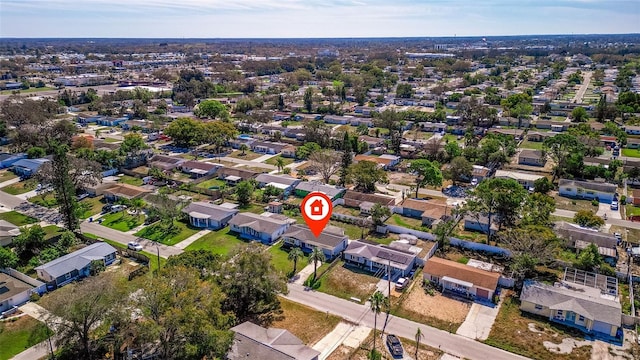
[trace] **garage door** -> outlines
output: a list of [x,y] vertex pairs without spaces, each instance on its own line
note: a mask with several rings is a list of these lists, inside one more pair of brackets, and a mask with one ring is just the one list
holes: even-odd
[[484,299],[488,299],[489,297],[489,290],[479,289],[480,288],[476,289],[476,297],[482,298]]
[[611,325],[602,322],[596,321],[594,321],[592,330],[595,332],[603,333],[609,335],[611,330]]

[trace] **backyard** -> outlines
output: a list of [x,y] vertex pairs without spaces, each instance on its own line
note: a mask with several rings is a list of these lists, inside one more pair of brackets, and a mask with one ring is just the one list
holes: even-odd
[[8,212],[0,213],[0,220],[4,220],[17,226],[23,226],[28,224],[32,224],[38,222],[37,219],[24,215],[15,211],[10,211]]
[[281,297],[279,298],[283,312],[281,316],[276,318],[270,327],[285,329],[289,331],[299,338],[307,345],[311,346],[321,339],[327,334],[333,330],[335,326],[342,320],[339,317],[315,310],[307,306],[290,301]]
[[202,249],[210,251],[215,254],[225,255],[229,254],[234,247],[246,243],[240,239],[227,227],[223,229],[211,232],[200,238],[186,248],[186,250],[200,250]]
[[569,359],[590,359],[592,347],[588,345],[576,347],[568,354],[560,354],[547,350],[543,342],[557,344],[568,338],[582,339],[581,334],[564,327],[550,323],[544,319],[521,313],[518,300],[512,296],[512,292],[508,291],[488,338],[485,343],[505,350],[539,360],[554,359],[560,360]]
[[387,224],[392,225],[396,225],[411,229],[428,232],[430,231],[428,227],[422,225],[422,220],[408,217],[396,213],[391,216],[386,222]]
[[374,277],[369,273],[353,267],[348,267],[341,261],[320,278],[320,285],[317,290],[332,295],[345,299],[358,298],[362,304],[371,296],[375,290],[376,286],[380,279]]
[[132,185],[139,186],[143,185],[143,180],[140,178],[135,177],[127,175],[119,176],[120,180],[118,180],[122,183]]
[[197,184],[196,187],[201,188],[209,189],[210,188],[215,188],[217,189],[221,187],[226,185],[225,181],[217,178],[212,178],[201,182]]
[[126,210],[106,215],[101,218],[103,225],[119,231],[125,232],[135,228],[143,224],[145,218],[143,214],[135,215],[128,214]]
[[18,354],[28,348],[39,343],[47,338],[48,328],[41,322],[27,315],[25,315],[12,320],[0,322],[0,360],[7,360]]
[[526,140],[520,144],[520,148],[528,149],[541,150],[543,147],[543,142],[537,142]]
[[145,228],[134,234],[137,236],[168,245],[174,245],[199,232],[199,229],[194,228],[182,221],[174,221],[174,226],[175,230],[171,234],[167,234],[166,230],[159,224],[156,224]]

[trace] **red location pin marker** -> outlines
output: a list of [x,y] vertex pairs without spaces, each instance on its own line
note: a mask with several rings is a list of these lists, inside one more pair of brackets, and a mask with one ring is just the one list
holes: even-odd
[[332,213],[333,205],[331,199],[323,193],[319,192],[311,192],[303,200],[300,206],[301,213],[306,223],[316,238],[320,235],[328,223]]

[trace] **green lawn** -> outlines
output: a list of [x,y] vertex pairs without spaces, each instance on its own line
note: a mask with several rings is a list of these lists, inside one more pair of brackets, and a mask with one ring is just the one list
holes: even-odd
[[520,146],[522,148],[528,149],[541,150],[543,146],[543,142],[535,142],[527,140],[524,140]]
[[109,214],[102,217],[102,225],[124,232],[128,231],[144,223],[144,216],[141,215],[133,216],[129,214],[125,211],[114,213]]
[[[288,259],[288,252],[281,248],[282,242],[280,242],[270,247],[268,251],[271,255],[272,259],[272,263],[276,269],[284,274],[287,274],[293,270],[293,262]],[[298,260],[297,271],[301,270],[307,263],[308,259],[309,258],[305,257]]]
[[37,185],[35,181],[22,181],[2,188],[1,190],[9,194],[13,195],[17,195],[25,193],[35,189]]
[[262,154],[256,153],[250,150],[245,151],[244,155],[242,155],[242,151],[238,150],[236,150],[229,154],[228,157],[241,159],[246,160],[252,160],[260,157],[264,155]]
[[39,195],[31,197],[27,200],[30,202],[44,207],[51,208],[56,207],[58,204],[57,200],[53,191],[48,193]]
[[427,227],[422,225],[422,221],[421,220],[408,217],[398,214],[394,214],[386,221],[388,224],[400,226],[411,229],[428,232],[430,231]]
[[[362,234],[362,228],[356,225],[350,224],[345,223],[334,220],[331,220],[329,224],[344,229],[345,233],[349,238],[350,239],[360,239]],[[368,233],[368,229],[364,229],[364,233],[366,234]]]
[[294,162],[295,161],[293,158],[289,158],[283,157],[280,155],[273,157],[265,161],[266,164],[271,164],[269,165],[277,166],[277,159],[283,159],[284,163],[284,166],[288,165]]
[[10,211],[8,212],[0,213],[0,219],[7,221],[17,226],[23,226],[28,224],[32,224],[38,222],[37,219],[24,215],[15,211]]
[[640,215],[640,207],[637,207],[631,204],[627,204],[626,207],[626,215],[627,217],[636,215]]
[[174,245],[182,241],[200,231],[199,229],[193,228],[188,225],[184,222],[178,221],[174,222],[177,231],[172,234],[167,234],[162,227],[158,224],[147,227],[136,233],[135,235],[141,237],[168,245]]
[[215,254],[226,255],[235,247],[245,242],[233,234],[235,233],[230,232],[230,228],[226,228],[217,231],[213,231],[197,240],[186,248],[186,250],[198,250],[203,249],[208,250]]
[[143,182],[141,178],[132,177],[132,176],[125,175],[120,177],[120,182],[126,184],[132,185],[139,186],[143,185]]
[[628,149],[624,148],[626,149],[622,149],[622,155],[627,157],[631,157],[640,158],[640,151],[637,149]]
[[8,170],[3,170],[1,171],[0,172],[0,183],[16,178],[17,178],[17,175],[16,175],[12,172]]
[[106,204],[102,201],[103,199],[102,195],[99,197],[88,197],[82,200],[81,200],[79,204],[88,204],[87,210],[83,212],[80,216],[81,219],[86,219],[94,215],[101,213],[102,207]]
[[345,299],[350,299],[354,297],[364,301],[374,292],[379,279],[364,271],[349,267],[345,267],[341,260],[330,270],[320,277],[320,285],[317,290],[332,295]]
[[196,187],[208,189],[214,187],[214,188],[218,188],[221,186],[226,185],[225,181],[221,180],[217,178],[213,178],[204,181],[198,184],[197,185]]
[[120,140],[113,138],[106,137],[104,140],[105,143],[113,143],[120,142]]
[[45,233],[45,240],[48,240],[59,235],[60,232],[64,230],[64,229],[55,225],[49,225],[44,227],[43,228],[43,229]]
[[41,322],[29,316],[23,316],[14,321],[0,322],[0,360],[6,360],[11,358],[28,348],[39,343],[47,338],[48,328]]

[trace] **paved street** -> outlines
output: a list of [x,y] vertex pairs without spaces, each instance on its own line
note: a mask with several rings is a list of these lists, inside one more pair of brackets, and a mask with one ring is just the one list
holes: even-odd
[[574,103],[578,103],[578,104],[583,102],[583,98],[588,87],[591,79],[592,74],[591,70],[583,73],[583,81],[573,100],[571,101]]
[[[504,360],[525,359],[527,358],[507,352],[464,337],[401,318],[391,316],[387,326],[387,331],[406,338],[413,339],[417,328],[421,328],[424,338],[424,343],[456,356],[471,359],[484,360],[488,359],[495,360]],[[291,300],[311,307],[324,312],[328,312],[342,317],[351,322],[373,328],[374,322],[374,315],[366,305],[362,305],[319,292],[306,290],[303,286],[289,283],[289,294],[285,297]],[[378,321],[381,325],[384,321],[384,315],[380,315]]]

